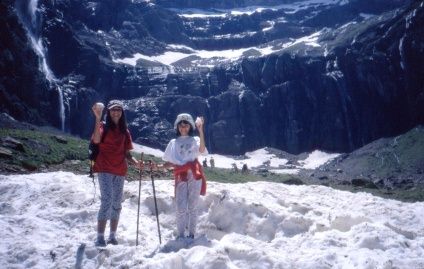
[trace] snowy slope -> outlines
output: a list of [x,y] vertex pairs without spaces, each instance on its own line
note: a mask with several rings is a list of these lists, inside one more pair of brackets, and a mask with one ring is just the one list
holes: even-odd
[[76,264],[77,250],[81,243],[88,244],[80,257],[82,268],[309,268],[424,268],[424,203],[405,203],[375,197],[369,194],[344,192],[321,186],[291,186],[280,184],[260,182],[243,184],[224,184],[209,182],[207,195],[201,199],[198,238],[186,248],[182,248],[186,242],[173,241],[175,228],[172,180],[156,181],[163,245],[157,253],[158,241],[150,181],[142,181],[141,188],[140,245],[135,247],[138,182],[126,183],[121,221],[118,230],[118,239],[121,244],[117,246],[109,246],[100,253],[93,246],[97,210],[99,206],[98,193],[93,204],[94,188],[88,177],[63,172],[25,175],[0,176],[0,224],[2,228],[2,238],[0,246],[0,268],[72,268]]
[[[240,158],[237,159],[231,156],[227,156],[219,154],[208,154],[205,158],[209,166],[210,162],[210,159],[213,158],[215,163],[215,167],[222,168],[233,168],[234,163],[240,169],[245,163],[249,169],[254,168],[258,168],[266,166],[268,170],[275,173],[290,174],[297,174],[300,169],[315,169],[341,155],[337,153],[328,153],[316,150],[308,154],[305,159],[300,159],[297,166],[292,164],[287,165],[288,160],[284,158],[281,158],[270,152],[270,150],[266,148],[262,148],[251,152],[247,152],[242,156],[237,156]],[[133,151],[137,153],[143,153],[152,155],[161,159],[164,154],[163,151],[135,143],[133,143],[134,148]]]

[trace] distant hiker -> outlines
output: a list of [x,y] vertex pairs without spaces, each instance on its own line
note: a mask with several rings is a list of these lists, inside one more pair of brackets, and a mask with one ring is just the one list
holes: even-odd
[[101,203],[97,218],[97,235],[96,246],[106,246],[104,236],[107,220],[110,219],[110,232],[107,244],[117,245],[116,234],[121,208],[124,182],[127,172],[127,161],[135,165],[139,165],[138,161],[130,155],[130,150],[133,148],[131,135],[128,129],[122,102],[117,100],[111,100],[107,106],[106,123],[101,122],[102,112],[103,108],[93,104],[92,110],[95,116],[95,124],[94,131],[92,135],[92,142],[99,145],[99,152],[93,167],[94,172],[98,173],[98,178],[101,196]]
[[[171,140],[167,146],[163,158],[166,163],[163,167],[174,166],[175,193],[176,205],[177,239],[185,237],[185,228],[188,227],[188,237],[193,239],[196,231],[197,217],[197,208],[200,195],[205,195],[206,191],[206,180],[202,166],[198,160],[198,155],[206,155],[208,152],[205,146],[204,131],[203,132],[204,121],[203,117],[197,118],[195,124],[191,115],[184,113],[178,115],[175,121],[174,126],[177,138]],[[199,136],[194,136],[194,131],[197,126]]]
[[236,163],[232,163],[232,165],[234,172],[238,173],[239,171],[239,170]]
[[207,163],[207,159],[205,158],[202,163],[204,165],[202,166],[206,168],[207,167],[208,167]]
[[215,162],[213,157],[211,157],[210,160],[210,164],[211,168],[215,168]]
[[248,173],[248,169],[247,164],[243,164],[241,172],[244,174],[247,174]]

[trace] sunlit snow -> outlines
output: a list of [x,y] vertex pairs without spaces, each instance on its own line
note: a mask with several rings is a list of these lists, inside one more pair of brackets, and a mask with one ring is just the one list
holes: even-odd
[[214,11],[192,8],[184,8],[180,9],[176,8],[170,8],[170,10],[174,11],[180,16],[186,18],[211,18],[231,16],[238,16],[247,15],[249,16],[255,13],[260,13],[266,10],[270,10],[274,11],[282,9],[287,13],[295,13],[301,10],[316,6],[323,5],[344,5],[350,2],[347,0],[308,0],[304,1],[299,1],[288,4],[284,4],[271,6],[249,6],[241,8],[225,9],[218,9],[220,8],[213,9]]
[[[304,46],[317,47],[321,46],[318,41],[321,32],[317,32],[289,41],[283,41],[279,44],[268,45],[266,44],[260,47],[250,47],[234,49],[216,50],[197,50],[183,45],[175,44],[170,44],[165,52],[159,55],[150,56],[140,53],[135,53],[132,57],[122,58],[113,58],[114,62],[135,66],[138,60],[142,59],[148,61],[155,62],[159,65],[172,65],[181,60],[188,57],[195,57],[187,60],[195,67],[207,67],[211,68],[219,64],[238,60],[246,56],[252,56],[248,52],[252,52],[256,51],[257,55],[264,56],[286,49],[298,44],[303,44]],[[289,4],[283,4],[275,6],[251,6],[242,8],[205,10],[199,9],[171,9],[179,15],[187,19],[196,18],[208,19],[208,17],[222,17],[240,15],[250,15],[256,12],[262,12],[265,10],[278,10],[283,9],[286,13],[291,14],[307,8],[314,7],[320,5],[343,5],[349,2],[345,0],[308,0],[306,1],[300,1]],[[211,36],[214,39],[239,38],[256,34],[256,32],[251,31],[237,34],[224,34]],[[266,32],[272,29],[277,21],[268,21],[268,25],[261,30]],[[284,22],[285,18],[282,17],[277,19],[278,23]]]
[[338,154],[329,154],[318,150],[314,150],[305,160],[300,160],[299,163],[300,163],[304,166],[301,168],[310,169],[314,169],[324,164],[330,160],[340,155]]
[[[126,182],[124,189],[123,207],[117,237],[121,245],[115,246],[109,245],[99,252],[93,245],[96,235],[96,215],[99,207],[98,186],[96,196],[90,177],[66,172],[53,172],[39,174],[0,176],[0,224],[2,228],[2,238],[0,246],[0,268],[76,268],[123,268],[300,268],[304,269],[329,268],[402,268],[415,269],[424,268],[424,203],[404,203],[372,196],[366,193],[353,193],[335,190],[324,186],[298,186],[261,182],[237,184],[208,183],[208,192],[200,201],[198,231],[195,240],[175,240],[174,189],[172,180],[155,180],[161,233],[163,244],[159,246],[151,182],[147,176],[141,180],[139,246],[135,246],[137,218],[138,182]],[[86,244],[85,249],[77,250],[82,244]]]
[[[268,55],[278,51],[271,46],[259,47],[252,47],[236,49],[220,50],[195,50],[189,47],[180,45],[173,44],[168,48],[173,50],[180,48],[191,51],[187,53],[176,51],[167,51],[162,54],[153,56],[149,56],[138,53],[135,54],[131,57],[117,59],[113,59],[114,62],[127,64],[130,65],[135,66],[138,60],[142,59],[154,62],[163,65],[170,65],[180,60],[190,56],[196,56],[205,59],[220,59],[223,61],[234,61],[240,59],[244,53],[250,50],[255,50],[262,55]],[[317,32],[307,36],[305,36],[287,43],[281,44],[281,50],[301,43],[307,46],[316,47],[321,47],[317,40],[322,32]]]
[[[289,161],[284,158],[278,158],[275,154],[271,153],[265,147],[251,152],[248,152],[242,156],[233,157],[231,156],[226,156],[218,154],[209,154],[201,159],[199,161],[207,160],[207,164],[210,165],[210,159],[213,158],[215,163],[215,167],[222,168],[233,168],[234,163],[240,169],[245,163],[250,168],[257,168],[265,165],[271,172],[291,174],[296,174],[301,169],[315,169],[340,155],[336,153],[328,153],[316,150],[307,155],[305,159],[299,161],[299,165],[290,165],[291,169],[283,166]],[[134,143],[134,151],[139,153],[142,152],[161,158],[163,155],[163,151],[140,145]]]

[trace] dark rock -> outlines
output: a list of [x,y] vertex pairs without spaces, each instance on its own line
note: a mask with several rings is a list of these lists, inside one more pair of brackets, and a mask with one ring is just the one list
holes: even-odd
[[356,178],[351,180],[351,183],[353,186],[364,187],[369,183],[369,180],[360,178]]
[[38,169],[38,166],[32,162],[28,160],[23,160],[21,163],[24,168],[30,171],[34,171]]
[[39,61],[37,56],[33,49],[24,29],[16,13],[15,3],[17,7],[24,1],[16,1],[6,0],[0,2],[0,27],[1,31],[0,48],[0,75],[2,78],[0,82],[0,110],[8,114],[19,121],[25,121],[40,124],[45,124],[51,120],[50,116],[53,112],[52,108],[48,103],[51,93],[49,90],[49,86],[44,74],[39,70]]
[[15,149],[22,152],[25,152],[24,145],[19,141],[11,137],[8,136],[3,139],[3,146],[9,147],[10,148]]
[[67,144],[68,142],[68,140],[62,136],[58,136],[56,135],[51,137],[53,138],[58,142],[62,144]]
[[6,171],[14,173],[19,172],[23,172],[26,171],[21,168],[14,166],[6,166],[5,169]]
[[35,126],[27,123],[25,122],[21,122],[16,120],[8,114],[6,113],[1,113],[0,116],[0,126],[1,128],[14,129],[20,129],[31,130],[35,130]]
[[289,185],[304,185],[304,183],[301,179],[295,178],[291,178],[287,180],[284,180],[282,183]]
[[13,154],[12,151],[9,150],[9,149],[2,147],[0,147],[0,157],[5,158],[12,158]]
[[[177,7],[227,8],[262,4],[273,5],[282,1],[157,1],[153,4],[142,1],[117,0],[97,1],[39,1],[37,24],[33,24],[27,10],[28,1],[20,0],[16,1],[6,0],[0,4],[0,28],[2,32],[0,44],[0,75],[6,79],[0,83],[0,108],[17,119],[37,123],[44,122],[62,128],[60,109],[64,109],[65,117],[64,130],[88,138],[93,128],[93,119],[88,117],[92,103],[116,98],[126,100],[127,105],[152,100],[153,104],[129,109],[128,116],[129,124],[134,140],[163,149],[169,139],[173,137],[173,118],[183,110],[206,116],[206,143],[211,152],[237,154],[265,146],[271,146],[294,154],[315,149],[349,152],[381,137],[399,134],[424,121],[423,70],[420,65],[424,60],[422,52],[424,9],[417,1],[351,1],[345,5],[306,6],[293,14],[283,8],[271,9],[249,15],[208,18],[185,18],[164,7]],[[245,53],[252,56],[239,61],[223,63],[213,68],[195,67],[191,63],[200,59],[195,54],[173,66],[168,66],[148,60],[139,60],[135,67],[114,62],[137,53],[152,56],[162,54],[170,44],[183,44],[197,50],[206,49],[215,50],[244,48],[263,44],[283,49],[278,53],[258,58],[258,49],[251,49]],[[25,33],[25,26],[39,37],[46,49],[46,61],[58,81],[51,87],[39,69],[40,58],[35,54]],[[320,31],[319,47],[313,47],[300,43],[285,47],[294,39]],[[376,18],[365,19],[360,17],[361,13],[377,14]],[[265,25],[271,25],[270,20],[276,24],[268,31],[263,31]],[[186,48],[181,48],[174,51],[192,52]],[[278,21],[283,16],[287,22]],[[15,9],[21,15],[19,21]]]

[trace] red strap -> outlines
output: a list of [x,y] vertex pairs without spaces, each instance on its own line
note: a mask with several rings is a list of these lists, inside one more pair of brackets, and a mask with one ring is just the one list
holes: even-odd
[[[202,183],[200,195],[205,195],[206,193],[206,178],[204,173],[203,168],[199,161],[196,159],[195,161],[189,162],[183,165],[179,166],[175,166],[174,171],[174,178],[175,188],[180,181],[187,181],[188,179],[187,180],[188,171],[191,170],[193,177],[197,180],[198,180],[202,179]],[[175,189],[174,192],[175,194]]]

